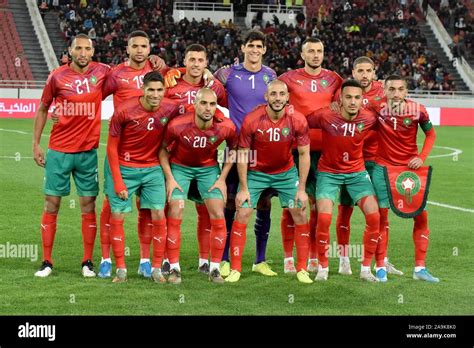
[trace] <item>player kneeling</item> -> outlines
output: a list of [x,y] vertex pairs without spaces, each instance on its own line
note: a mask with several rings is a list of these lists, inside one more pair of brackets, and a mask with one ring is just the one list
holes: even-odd
[[[236,282],[240,279],[242,268],[242,259],[246,238],[246,228],[250,217],[262,192],[266,189],[271,188],[278,192],[282,208],[288,208],[295,223],[295,237],[297,252],[297,279],[304,283],[312,283],[306,268],[309,250],[309,227],[305,209],[308,199],[305,188],[310,163],[308,126],[305,117],[291,106],[287,106],[289,96],[286,84],[278,79],[269,83],[265,97],[267,104],[258,107],[246,116],[242,125],[239,138],[239,152],[237,165],[240,184],[236,199],[237,212],[232,227],[230,244],[231,256],[231,274],[226,278],[226,282]],[[295,142],[297,146],[299,155],[299,177],[293,161],[292,148]],[[256,163],[249,163],[248,158],[250,152],[256,156]]]
[[166,222],[164,212],[164,208],[166,197],[164,176],[158,157],[158,152],[164,132],[168,120],[179,114],[178,106],[168,100],[163,100],[165,90],[162,76],[157,72],[151,72],[144,75],[143,88],[144,96],[131,99],[119,107],[111,118],[107,148],[107,154],[110,166],[106,166],[105,179],[105,188],[110,202],[112,215],[111,220],[111,237],[112,247],[117,269],[113,282],[123,282],[127,280],[127,272],[124,256],[125,235],[124,230],[124,213],[132,211],[132,195],[140,189],[140,209],[150,209],[152,221],[153,253],[152,262],[152,279],[157,282],[166,282],[161,273],[161,266],[166,240]]
[[230,120],[223,117],[216,119],[217,99],[216,93],[212,90],[207,88],[202,88],[197,92],[194,104],[194,110],[170,122],[159,154],[166,180],[166,187],[169,206],[167,214],[168,222],[167,252],[170,263],[170,274],[167,282],[177,284],[181,283],[181,272],[179,261],[182,217],[184,209],[184,201],[187,197],[191,181],[196,179],[199,192],[206,205],[209,214],[211,226],[210,239],[210,257],[209,280],[216,283],[223,283],[219,268],[226,241],[226,232],[224,214],[226,188],[225,179],[232,166],[231,160],[225,163],[221,173],[217,159],[218,146],[225,140],[229,149],[235,149],[237,141],[235,126]]

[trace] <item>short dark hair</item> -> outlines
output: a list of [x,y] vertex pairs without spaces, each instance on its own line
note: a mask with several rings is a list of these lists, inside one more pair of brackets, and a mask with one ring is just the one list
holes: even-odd
[[355,69],[358,64],[367,63],[371,64],[375,69],[375,64],[373,60],[370,58],[366,56],[362,56],[357,58],[356,58],[353,63],[353,69]]
[[147,33],[143,31],[139,30],[135,30],[137,31],[134,31],[128,35],[128,39],[126,40],[130,40],[131,38],[138,37],[143,37],[149,40],[149,37]]
[[185,52],[185,57],[188,52],[204,52],[206,55],[207,57],[207,50],[203,45],[199,44],[192,44],[188,46],[187,45]]
[[80,33],[78,34],[74,37],[72,39],[70,42],[70,47],[72,46],[73,42],[77,39],[85,39],[90,40],[92,41],[88,35],[84,33]]
[[144,86],[148,84],[150,82],[160,82],[164,84],[164,79],[162,75],[157,71],[152,71],[144,75],[143,84]]
[[363,88],[359,82],[357,80],[353,79],[348,79],[344,81],[341,86],[341,95],[344,89],[344,88],[349,87],[356,87],[362,89],[364,89]]
[[247,34],[243,39],[243,43],[241,43],[245,46],[248,43],[254,41],[262,41],[264,47],[266,47],[266,37],[264,33],[258,30],[252,30],[247,33]]
[[303,41],[302,46],[303,46],[307,43],[319,43],[323,44],[324,47],[324,45],[322,41],[318,38],[313,37],[309,37],[307,38]]
[[399,75],[395,74],[391,74],[393,75],[389,75],[385,80],[385,85],[386,85],[388,81],[403,81],[407,86],[407,80],[403,77]]

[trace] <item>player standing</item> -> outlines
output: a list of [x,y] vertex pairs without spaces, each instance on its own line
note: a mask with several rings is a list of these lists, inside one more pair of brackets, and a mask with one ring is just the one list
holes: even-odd
[[[276,190],[280,200],[281,206],[289,209],[295,223],[295,236],[297,251],[297,279],[304,283],[312,283],[306,268],[309,245],[309,226],[306,214],[306,206],[308,197],[305,191],[306,179],[310,166],[308,125],[304,116],[287,105],[289,97],[286,84],[278,79],[269,83],[265,98],[268,104],[259,106],[245,117],[240,131],[239,142],[239,154],[237,164],[240,182],[239,191],[236,197],[236,203],[238,208],[232,228],[231,241],[231,274],[226,278],[226,282],[239,282],[242,270],[242,259],[246,238],[246,227],[253,210],[256,206],[260,196],[264,190],[270,188]],[[295,167],[292,154],[292,149],[296,142],[299,154],[299,176]],[[257,161],[255,166],[241,159],[249,159],[249,152],[254,153]]]
[[[181,79],[176,79],[176,85],[166,89],[165,96],[177,102],[180,106],[180,113],[184,114],[194,103],[197,92],[206,85],[203,76],[208,63],[206,48],[199,44],[192,44],[187,47],[185,51],[184,60],[185,72]],[[196,203],[196,209],[198,217],[197,228],[197,235],[199,250],[199,261],[198,270],[205,274],[209,274],[209,264],[210,240],[211,225],[208,211],[205,204],[198,191],[195,180],[193,180],[190,187],[188,198]],[[221,83],[216,78],[210,88],[216,93],[218,106],[227,107],[227,98],[225,90]],[[172,69],[169,74],[175,73]],[[164,77],[166,82],[167,76]]]
[[160,159],[165,174],[169,207],[167,214],[168,226],[167,251],[170,262],[170,273],[168,281],[176,284],[181,283],[181,272],[179,261],[182,216],[184,209],[184,200],[188,195],[189,187],[192,180],[196,180],[199,192],[206,205],[210,220],[211,229],[210,236],[210,258],[209,279],[213,282],[220,283],[224,282],[219,270],[219,265],[225,245],[226,233],[224,215],[224,209],[226,190],[225,180],[234,162],[226,162],[221,173],[217,160],[217,153],[219,145],[225,140],[229,149],[234,150],[237,144],[237,138],[234,124],[228,119],[224,119],[220,122],[214,121],[214,116],[217,106],[217,95],[212,89],[204,88],[195,93],[194,110],[170,122],[160,152]]
[[[289,102],[302,114],[307,115],[320,108],[328,107],[335,98],[336,93],[341,86],[342,78],[335,72],[322,68],[324,57],[324,46],[320,39],[314,38],[308,38],[302,43],[301,56],[305,63],[304,68],[293,70],[282,74],[279,78],[287,84],[290,95]],[[322,142],[320,129],[310,129],[309,133],[311,141],[310,150],[311,163],[306,188],[310,202],[310,257],[308,267],[309,272],[317,272],[317,251],[315,238],[317,219],[317,207],[314,195],[316,190],[316,174],[318,162],[321,155]],[[287,208],[282,211],[281,225],[282,237],[285,256],[284,263],[284,273],[295,273],[293,256],[294,234],[294,224]],[[294,152],[296,163],[298,157],[297,152]]]
[[[383,166],[406,166],[415,170],[421,167],[426,160],[435,142],[436,134],[426,109],[423,105],[406,99],[408,91],[406,80],[397,75],[391,75],[385,81],[385,97],[376,103],[375,109],[379,114],[378,141],[378,149],[373,172],[373,181],[380,208],[381,224],[388,226],[388,210],[389,206],[388,191],[383,170]],[[425,262],[429,239],[428,215],[426,209],[420,214],[414,217],[413,237],[415,249],[415,263],[413,279],[431,282],[439,282],[438,278],[432,276],[426,268]],[[386,280],[387,270],[384,263],[388,241],[388,228],[382,228],[381,233],[381,247],[377,250],[376,273],[378,278]],[[417,139],[418,124],[426,135],[421,152],[418,154]]]
[[346,80],[341,87],[341,110],[336,112],[326,108],[318,110],[307,116],[309,126],[313,128],[321,128],[323,144],[322,153],[318,166],[316,197],[318,208],[318,218],[316,238],[317,244],[319,265],[315,280],[324,281],[328,279],[329,268],[327,251],[329,247],[330,227],[333,208],[340,190],[344,186],[352,199],[360,208],[364,214],[366,225],[363,238],[364,244],[364,257],[361,268],[360,278],[367,281],[374,282],[379,281],[370,271],[371,262],[376,250],[379,236],[379,224],[380,220],[377,202],[369,175],[365,169],[362,151],[364,140],[367,134],[377,123],[376,114],[372,111],[360,109],[362,102],[362,86],[356,80]]
[[[252,30],[246,36],[241,47],[244,57],[244,62],[227,68],[221,68],[215,73],[215,77],[226,87],[230,117],[239,131],[245,116],[257,106],[265,103],[265,94],[268,83],[276,78],[276,74],[273,70],[262,63],[267,48],[265,34],[256,30]],[[272,190],[263,193],[257,206],[257,212],[255,225],[256,245],[256,258],[252,270],[267,276],[274,276],[278,274],[272,271],[266,260],[266,247],[271,223],[270,214]],[[239,180],[236,166],[234,166],[227,179],[227,202],[225,212],[227,235],[227,240],[221,267],[221,273],[224,277],[230,274],[229,252],[230,234],[236,210],[235,203],[235,197]]]
[[110,200],[112,215],[110,221],[113,252],[117,267],[114,282],[122,282],[127,280],[127,271],[124,258],[124,213],[130,212],[132,208],[132,196],[134,192],[140,191],[140,209],[151,209],[152,227],[151,232],[153,240],[152,277],[157,283],[166,281],[161,273],[161,265],[165,247],[166,235],[166,220],[164,214],[164,207],[166,199],[164,177],[158,156],[158,152],[168,120],[179,114],[178,106],[169,100],[163,99],[165,92],[163,76],[157,72],[151,72],[144,75],[143,86],[143,96],[130,99],[117,109],[111,119],[107,148],[108,161],[110,165],[106,165],[105,179],[106,183],[105,189]]
[[[71,63],[62,66],[52,72],[48,78],[34,122],[33,147],[34,160],[40,166],[45,168],[44,192],[45,196],[45,206],[41,222],[43,253],[43,263],[34,276],[43,277],[49,276],[53,269],[52,251],[56,230],[56,223],[62,197],[70,194],[70,176],[73,175],[79,197],[82,216],[82,230],[84,249],[84,255],[82,263],[82,273],[84,277],[94,277],[92,258],[97,228],[96,223],[95,202],[99,189],[97,167],[97,148],[99,144],[101,117],[102,85],[110,68],[106,65],[91,61],[94,53],[91,39],[86,34],[78,34],[72,41],[68,49],[72,59]],[[47,118],[48,109],[54,100],[59,121],[52,127],[46,158],[40,146],[41,137]]]

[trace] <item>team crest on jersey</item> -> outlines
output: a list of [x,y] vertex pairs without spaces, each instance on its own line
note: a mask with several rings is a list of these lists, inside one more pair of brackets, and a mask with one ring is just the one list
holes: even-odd
[[376,101],[383,99],[379,96],[377,96],[373,99]]
[[97,81],[97,78],[95,76],[91,76],[90,79],[91,84],[96,85]]
[[268,84],[270,80],[270,77],[265,73],[263,76],[263,80],[265,84]]
[[364,125],[365,127],[364,123],[359,123],[357,126],[357,128],[360,134],[364,129]]
[[212,144],[214,144],[217,140],[218,139],[217,136],[213,136],[209,137],[209,142]]
[[286,127],[282,129],[281,134],[284,136],[288,136],[290,132],[289,128]]
[[163,126],[164,125],[168,122],[168,118],[167,117],[164,117],[160,118],[160,122]]
[[412,122],[411,118],[407,117],[403,120],[404,125],[406,126],[410,126]]
[[321,86],[324,88],[326,88],[328,85],[328,81],[324,79],[323,78],[320,82]]

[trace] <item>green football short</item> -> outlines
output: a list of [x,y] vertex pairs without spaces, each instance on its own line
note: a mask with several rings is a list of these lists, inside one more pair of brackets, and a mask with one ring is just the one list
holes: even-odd
[[248,205],[248,201],[243,203],[242,207],[247,208],[256,208],[257,203],[263,191],[270,188],[275,190],[278,194],[281,206],[284,208],[295,208],[295,197],[299,181],[298,173],[295,167],[291,167],[288,171],[276,174],[268,174],[256,171],[248,171],[247,180],[248,189],[250,194],[251,205]]
[[98,166],[97,153],[96,149],[75,153],[67,153],[59,152],[48,148],[46,155],[45,162],[44,193],[51,196],[68,196],[70,193],[70,179],[71,173],[75,183],[78,195],[84,197],[97,196],[99,191],[98,176]]
[[384,167],[375,163],[372,177],[373,183],[378,202],[380,208],[390,208],[388,193],[388,189],[386,183],[384,173]]
[[189,167],[175,164],[171,164],[172,175],[183,190],[183,193],[177,189],[173,191],[171,199],[176,200],[183,200],[187,198],[190,190],[190,184],[194,178],[197,182],[197,186],[199,193],[203,200],[210,199],[223,199],[223,196],[220,190],[214,189],[210,192],[208,192],[209,188],[214,184],[219,177],[220,173],[220,169],[218,166],[200,167]]
[[368,172],[364,170],[364,171],[353,173],[344,173],[338,174],[323,172],[318,172],[317,178],[318,184],[316,192],[316,200],[325,199],[331,199],[335,204],[341,188],[344,185],[353,202],[357,202],[362,198],[366,196],[375,195],[373,187]]
[[[316,189],[317,179],[317,169],[319,160],[321,156],[321,152],[316,152],[312,151],[310,154],[310,167],[306,183],[306,191],[309,196],[314,197]],[[299,155],[298,150],[293,150],[293,157],[295,165],[299,174]]]
[[120,199],[115,192],[113,180],[108,162],[106,162],[105,169],[105,181],[106,193],[109,199],[112,213],[126,213],[132,211],[132,197],[134,193],[140,192],[140,208],[144,209],[163,210],[166,202],[166,192],[164,176],[161,166],[157,166],[141,168],[129,167],[120,165],[120,171],[128,192],[128,199],[124,200]]
[[[340,193],[340,203],[341,205],[350,206],[354,206],[355,204],[348,193],[345,185],[344,184],[341,188]],[[365,165],[366,170],[371,178],[371,179],[373,183],[373,177],[372,177],[375,164],[375,162],[373,161],[367,161],[366,160]]]

